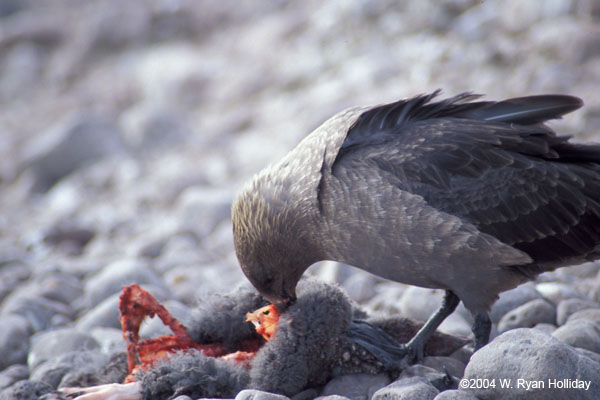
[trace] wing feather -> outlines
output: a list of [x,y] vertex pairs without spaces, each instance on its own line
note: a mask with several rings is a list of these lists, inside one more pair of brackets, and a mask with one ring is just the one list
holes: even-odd
[[498,102],[469,102],[477,97],[467,93],[440,102],[430,103],[435,94],[429,95],[374,108],[364,113],[350,129],[331,168],[334,175],[339,168],[352,168],[353,159],[369,160],[392,185],[421,196],[433,207],[460,217],[502,241],[528,253],[536,263],[554,263],[581,257],[599,257],[600,229],[600,145],[586,145],[569,142],[569,137],[557,135],[541,122],[553,118],[558,118],[582,105],[581,99],[558,95],[525,97]]

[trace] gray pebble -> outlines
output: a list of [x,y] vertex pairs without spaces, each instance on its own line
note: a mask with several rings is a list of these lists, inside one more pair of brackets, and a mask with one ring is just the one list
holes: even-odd
[[369,309],[380,312],[385,315],[386,314],[399,313],[398,302],[404,292],[407,288],[407,286],[392,282],[384,282],[375,286],[376,294],[364,305]]
[[583,319],[576,319],[569,322],[555,330],[552,335],[563,342],[572,346],[581,348],[598,353],[600,353],[600,326],[591,321]]
[[464,374],[466,364],[452,357],[431,356],[427,356],[421,361],[422,365],[427,366],[433,368],[438,371],[444,373],[448,373],[455,377],[461,378]]
[[558,328],[555,325],[546,323],[538,323],[532,328],[537,329],[547,334],[551,334]]
[[117,328],[101,327],[95,327],[88,331],[92,337],[98,342],[100,346],[100,350],[105,354],[109,354],[117,352],[125,352],[127,349],[127,345],[123,337],[122,330]]
[[85,294],[89,307],[95,306],[113,294],[121,292],[123,286],[135,283],[152,285],[162,289],[168,295],[168,290],[162,279],[150,268],[148,264],[139,260],[131,259],[123,259],[114,262],[106,266],[97,274],[88,279],[85,285]]
[[4,389],[14,384],[15,382],[29,378],[29,369],[26,365],[22,364],[15,364],[7,368],[6,368],[0,372],[0,392]]
[[440,307],[444,295],[444,291],[439,289],[430,289],[412,286],[405,290],[399,301],[399,310],[402,315],[408,318],[412,318],[418,321],[427,321],[430,316]]
[[593,278],[599,273],[600,267],[600,262],[588,262],[583,264],[560,268],[552,272],[557,278],[557,280],[566,281],[576,281],[583,278]]
[[463,346],[463,347],[459,349],[452,353],[449,357],[453,358],[465,365],[467,365],[473,353],[473,349],[472,346]]
[[330,395],[326,396],[320,396],[315,398],[315,400],[352,400],[347,397],[342,396],[338,395]]
[[186,303],[193,304],[201,300],[203,294],[228,292],[231,288],[236,286],[245,279],[239,266],[235,267],[225,262],[214,262],[216,263],[206,264],[193,263],[189,265],[185,264],[174,268],[164,274],[165,281],[177,298]]
[[401,378],[374,393],[372,400],[400,400],[404,399],[409,400],[433,400],[439,392],[435,387],[431,385],[427,379],[419,376],[413,376],[415,377]]
[[446,318],[440,325],[437,329],[441,332],[456,336],[465,337],[469,337],[472,333],[471,329],[471,325],[463,316],[458,313],[453,313]]
[[345,281],[343,282],[342,287],[351,299],[359,303],[365,302],[371,298],[376,294],[375,287],[375,279],[372,274],[360,273],[357,272],[351,276]]
[[100,347],[97,341],[87,334],[83,333],[71,328],[62,329],[40,333],[33,336],[31,342],[31,349],[27,361],[28,365],[33,372],[38,365],[50,359],[56,358],[63,354],[74,351],[92,350]]
[[553,324],[555,323],[556,315],[555,307],[550,303],[542,299],[534,299],[506,313],[500,320],[498,324],[498,331],[501,333],[512,329],[524,327],[532,327],[539,323],[548,323]]
[[148,114],[140,130],[139,135],[131,140],[133,146],[143,153],[148,150],[159,149],[164,151],[165,146],[172,146],[183,142],[185,138],[190,136],[190,128],[186,125],[184,117],[168,110],[162,110]]
[[63,353],[44,362],[31,371],[30,380],[40,381],[48,384],[55,388],[62,387],[84,387],[107,383],[104,368],[109,362],[109,356],[96,351],[77,350]]
[[580,319],[587,320],[591,321],[599,325],[600,325],[600,309],[594,308],[596,309],[586,309],[578,311],[570,315],[568,319],[567,318],[567,323],[570,323],[572,321]]
[[439,371],[433,368],[419,364],[414,364],[404,369],[399,376],[396,382],[392,383],[393,386],[398,381],[413,377],[423,377],[425,380],[439,391],[457,388],[458,378],[450,376],[448,373]]
[[[70,320],[74,311],[69,306],[59,302],[41,297],[34,294],[24,295],[20,293],[16,295],[11,294],[4,302],[0,310],[0,315],[13,314],[17,314],[25,317],[29,323],[34,332],[45,330],[49,328],[58,326]],[[65,318],[58,318],[60,316]]]
[[75,171],[96,161],[106,157],[125,154],[126,150],[120,131],[113,119],[102,115],[85,112],[75,112],[47,130],[35,143],[27,147],[29,157],[24,164],[36,173],[36,190],[45,190],[62,178]]
[[478,400],[480,399],[471,393],[460,390],[449,390],[439,393],[433,400]]
[[289,400],[289,398],[285,396],[277,394],[251,389],[246,389],[248,390],[243,390],[239,392],[235,398],[235,400]]
[[179,231],[184,232],[191,232],[195,234],[197,238],[202,239],[206,238],[217,226],[221,222],[229,218],[232,198],[232,194],[229,191],[200,186],[192,186],[185,189],[176,200],[175,207],[176,212],[179,223]]
[[14,364],[25,364],[27,359],[27,355],[29,351],[29,337],[31,333],[31,329],[28,320],[19,315],[8,314],[1,317],[0,330],[0,347],[1,351],[0,364],[0,371]]
[[560,282],[541,282],[536,285],[536,289],[543,297],[551,302],[556,306],[563,300],[571,298],[576,298],[583,299],[586,297],[572,286],[568,284]]
[[25,155],[24,167],[33,173],[34,179],[32,190],[36,192],[44,192],[65,176],[85,165],[106,156],[123,153],[124,147],[118,128],[111,119],[89,114],[76,114],[58,123],[58,124],[44,133],[42,137],[37,137],[26,148],[29,153]]
[[81,255],[85,246],[93,239],[96,234],[95,230],[89,227],[80,225],[76,222],[72,221],[65,222],[61,220],[56,224],[52,226],[44,233],[43,242],[47,245],[60,250],[64,253],[73,256]]
[[83,295],[83,285],[80,280],[71,274],[60,272],[52,272],[36,280],[41,291],[38,294],[46,298],[60,302],[68,305],[78,298]]
[[333,261],[321,261],[312,266],[310,270],[311,274],[320,280],[330,283],[334,283],[341,284],[351,277],[356,272],[355,268],[345,264]]
[[589,350],[577,347],[574,349],[579,353],[591,359],[596,362],[600,363],[600,354]]
[[334,378],[326,384],[321,394],[322,396],[337,395],[348,398],[352,400],[369,400],[376,391],[390,383],[389,377],[385,374],[376,375],[358,374],[351,374],[349,375],[344,375]]
[[600,304],[586,299],[571,298],[563,300],[558,303],[556,321],[558,325],[563,325],[572,314],[578,311],[591,308],[600,308]]
[[[502,334],[480,350],[474,353],[465,371],[464,379],[485,379],[496,382],[496,387],[477,388],[473,387],[465,389],[480,398],[525,399],[542,399],[555,400],[569,398],[590,399],[596,399],[600,397],[600,386],[592,384],[590,390],[549,388],[547,384],[548,380],[578,379],[584,381],[598,382],[600,378],[600,365],[589,358],[581,355],[576,350],[553,337],[537,330],[521,328],[509,331]],[[527,387],[523,385],[517,385],[519,378],[525,382],[546,382],[544,388]],[[501,388],[497,381],[501,378],[511,380],[511,389]]]
[[319,396],[320,392],[315,388],[308,388],[296,394],[291,397],[291,400],[312,400]]
[[31,270],[28,264],[20,260],[8,260],[0,263],[0,302],[16,288],[19,284],[21,282],[27,279],[31,276]]
[[114,294],[98,304],[88,311],[75,321],[75,326],[79,331],[86,332],[95,327],[108,327],[117,329],[121,328],[119,317],[119,294]]
[[0,399],[5,400],[25,400],[42,399],[41,396],[54,390],[51,386],[43,382],[28,380],[20,380],[15,383],[0,393]]
[[504,315],[508,312],[532,300],[541,298],[541,294],[537,291],[532,283],[527,283],[505,292],[501,293],[498,299],[491,309],[490,316],[492,322],[497,323],[501,318]]

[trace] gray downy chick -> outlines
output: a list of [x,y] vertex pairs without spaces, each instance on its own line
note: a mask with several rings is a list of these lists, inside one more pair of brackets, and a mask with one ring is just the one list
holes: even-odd
[[349,109],[334,116],[300,142],[286,157],[257,174],[243,189],[232,206],[235,249],[243,271],[260,293],[282,309],[295,301],[297,283],[306,269],[319,260],[341,261],[390,280],[423,287],[445,289],[444,303],[405,347],[408,359],[422,358],[425,342],[461,300],[474,317],[475,347],[480,348],[488,342],[491,325],[488,313],[500,292],[511,289],[545,271],[600,257],[600,145],[570,143],[568,136],[557,136],[544,122],[582,107],[581,99],[563,95],[530,96],[497,102],[475,100],[478,96],[466,93],[434,103],[437,92],[385,105]]

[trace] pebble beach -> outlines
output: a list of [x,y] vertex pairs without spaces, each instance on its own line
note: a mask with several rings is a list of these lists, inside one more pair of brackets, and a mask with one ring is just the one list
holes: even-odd
[[[352,106],[384,103],[442,88],[444,97],[463,92],[481,93],[489,101],[532,94],[559,93],[582,97],[585,107],[550,124],[558,134],[572,135],[576,141],[600,142],[600,4],[592,0],[553,0],[540,3],[517,1],[425,0],[417,2],[373,1],[269,1],[235,2],[206,0],[54,1],[51,5],[30,0],[7,0],[0,3],[0,321],[0,399],[34,399],[44,395],[18,389],[37,382],[55,389],[68,383],[71,353],[94,350],[89,365],[106,365],[125,349],[118,315],[120,287],[135,282],[150,291],[184,326],[195,306],[210,294],[229,292],[245,281],[233,249],[230,206],[240,186],[268,164],[278,160],[308,133],[337,111]],[[493,341],[470,358],[469,346],[447,357],[429,357],[392,379],[387,375],[353,374],[338,377],[295,398],[344,399],[600,399],[600,261],[558,269],[502,294],[491,311]],[[373,315],[399,314],[423,322],[439,306],[444,292],[389,282],[346,265],[327,261],[312,265],[307,274],[341,287],[356,304]],[[452,336],[471,337],[471,314],[461,305],[439,328]],[[255,390],[243,390],[235,399],[276,400],[288,397]],[[143,338],[169,333],[155,318],[142,325]],[[442,390],[433,383],[446,373],[457,379],[458,387]]]

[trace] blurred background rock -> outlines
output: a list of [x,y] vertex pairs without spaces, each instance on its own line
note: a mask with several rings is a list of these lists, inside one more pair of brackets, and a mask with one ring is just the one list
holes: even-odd
[[[469,90],[492,99],[543,93],[564,93],[583,97],[586,108],[552,124],[562,133],[573,134],[579,140],[600,140],[600,4],[597,0],[497,1],[449,0],[392,1],[172,0],[56,0],[49,3],[31,0],[1,0],[0,7],[0,319],[13,322],[0,333],[0,348],[42,331],[70,325],[93,329],[117,329],[115,288],[131,281],[143,282],[163,300],[169,298],[190,306],[205,293],[229,289],[243,279],[233,251],[228,207],[239,186],[267,164],[278,159],[312,129],[334,113],[348,106],[382,103],[442,88],[446,96]],[[325,263],[312,269],[324,279],[343,283],[353,298],[381,310],[396,309],[403,290],[340,265]],[[469,332],[461,312],[446,326],[453,332]],[[24,362],[29,348],[20,345],[7,365]],[[598,285],[590,282],[581,291],[596,290]],[[589,276],[594,276],[598,268],[591,266]]]

